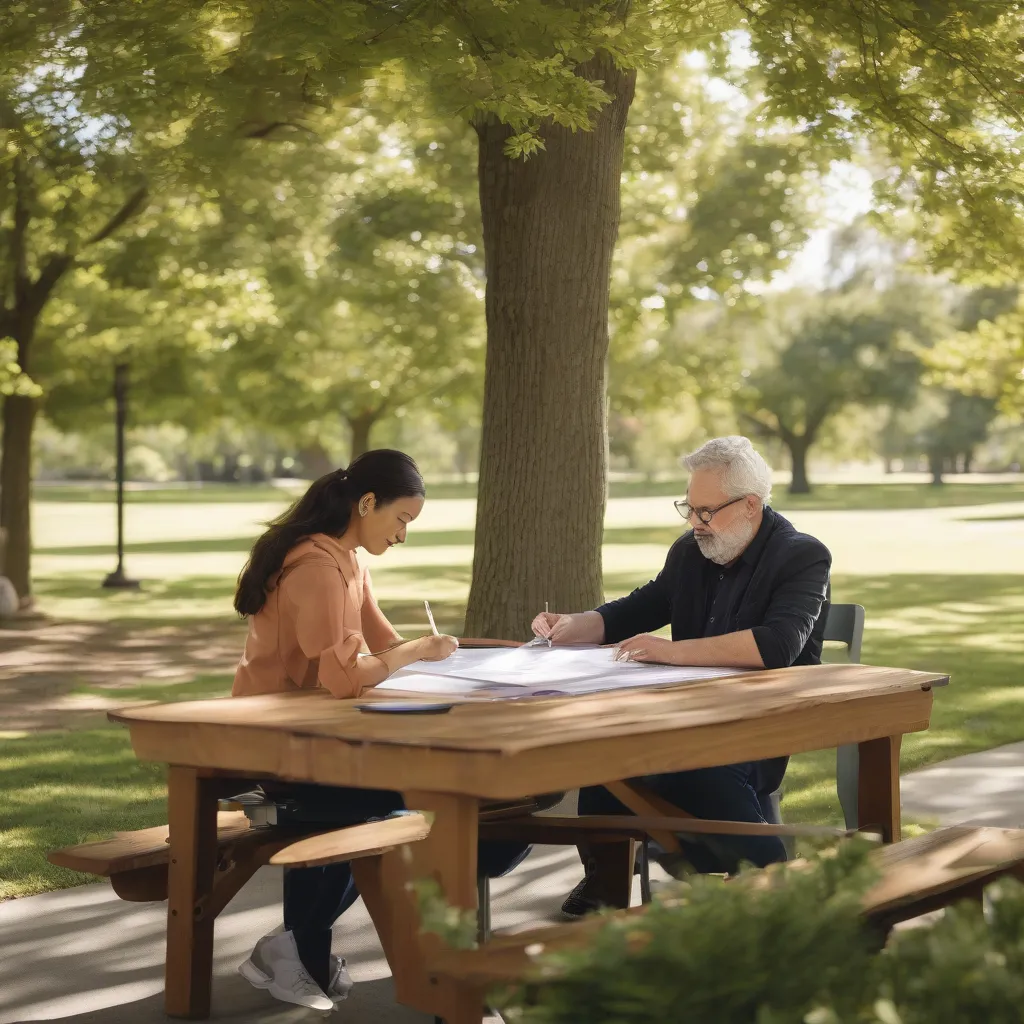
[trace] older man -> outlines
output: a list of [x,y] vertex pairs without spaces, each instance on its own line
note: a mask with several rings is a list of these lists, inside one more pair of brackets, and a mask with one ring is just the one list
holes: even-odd
[[[715,438],[682,460],[691,475],[685,500],[675,506],[692,528],[672,545],[660,575],[625,597],[594,610],[575,614],[541,613],[534,621],[534,631],[558,644],[584,643],[617,644],[617,657],[668,664],[761,669],[820,663],[831,559],[828,549],[816,539],[801,533],[768,506],[771,490],[770,469],[745,436]],[[780,786],[789,758],[649,776],[640,780],[665,799],[689,813],[702,818],[755,822],[771,821],[770,795]],[[744,860],[762,866],[786,858],[785,848],[777,836],[680,837],[688,861],[699,872],[731,872]],[[629,814],[603,786],[580,791],[580,814]],[[585,849],[580,851],[589,872],[563,905],[563,912],[574,917],[597,907]],[[651,632],[671,624],[672,640],[654,636]]]

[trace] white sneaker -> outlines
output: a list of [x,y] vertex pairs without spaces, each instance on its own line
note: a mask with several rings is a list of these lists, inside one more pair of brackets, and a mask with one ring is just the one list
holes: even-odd
[[354,985],[353,981],[347,969],[346,960],[332,954],[330,958],[330,983],[326,994],[336,1003],[346,999]]
[[293,935],[289,930],[279,934],[265,936],[258,941],[251,955],[238,969],[240,974],[256,988],[267,990],[275,998],[281,1001],[319,1010],[333,1010],[334,1001],[317,985],[301,962]]

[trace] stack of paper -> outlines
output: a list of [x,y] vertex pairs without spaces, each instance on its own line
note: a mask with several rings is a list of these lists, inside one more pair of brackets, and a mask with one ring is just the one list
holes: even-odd
[[451,695],[474,695],[500,697],[585,694],[607,690],[682,683],[731,675],[742,670],[723,668],[683,667],[614,661],[614,647],[545,647],[541,646],[510,649],[460,649],[448,659],[438,662],[419,661],[397,671],[376,689]]

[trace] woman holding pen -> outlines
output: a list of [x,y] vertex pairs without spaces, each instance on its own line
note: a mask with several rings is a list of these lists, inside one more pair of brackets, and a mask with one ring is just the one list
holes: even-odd
[[[433,634],[405,641],[388,621],[374,600],[369,571],[358,564],[355,552],[360,548],[376,556],[405,541],[407,530],[423,508],[426,489],[414,460],[399,451],[377,450],[362,454],[348,467],[323,476],[257,540],[238,581],[233,607],[248,620],[248,633],[231,694],[237,696],[322,688],[339,698],[354,698],[387,679],[394,671],[418,660],[443,660],[459,646],[455,637]],[[344,961],[331,955],[332,924],[357,898],[348,863],[288,870],[284,877],[284,932],[263,937],[239,970],[249,982],[283,1001],[328,1011],[352,986]],[[262,786],[274,801],[287,801],[286,819],[346,825],[383,817],[404,810],[401,794],[389,791],[274,782]],[[493,877],[507,872],[524,858],[529,848],[521,844],[485,843],[480,848],[480,871]]]

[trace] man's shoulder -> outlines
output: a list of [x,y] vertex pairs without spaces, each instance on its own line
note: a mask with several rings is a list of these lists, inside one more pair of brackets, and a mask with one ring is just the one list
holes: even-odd
[[666,562],[673,562],[680,561],[699,551],[695,536],[691,530],[688,530],[672,543],[667,554]]
[[792,557],[799,558],[803,561],[815,561],[824,559],[831,563],[831,552],[824,543],[812,535],[800,531],[786,518],[773,510],[775,525],[769,540],[769,546],[781,553],[789,553]]

